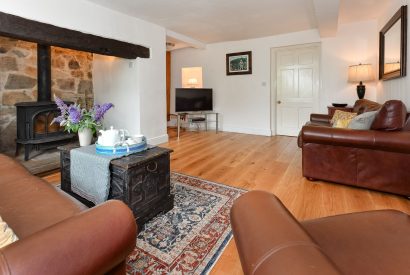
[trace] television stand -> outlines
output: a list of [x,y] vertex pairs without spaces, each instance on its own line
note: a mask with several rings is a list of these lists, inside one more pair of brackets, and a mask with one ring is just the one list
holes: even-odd
[[195,123],[196,122],[203,122],[207,120],[203,117],[193,117],[195,118],[191,118],[190,121]]
[[[198,123],[203,123],[205,126],[205,130],[208,131],[208,123],[213,122],[217,123],[216,124],[216,133],[218,133],[219,121],[219,113],[215,112],[186,112],[182,113],[170,114],[177,117],[177,139],[179,140],[180,136],[181,120],[183,118],[187,120],[191,123],[200,124]],[[208,119],[210,114],[215,116],[215,121],[211,121]]]

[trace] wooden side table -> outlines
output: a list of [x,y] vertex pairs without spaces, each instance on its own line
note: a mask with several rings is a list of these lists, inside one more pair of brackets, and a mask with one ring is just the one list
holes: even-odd
[[347,112],[351,112],[353,111],[353,107],[352,106],[340,107],[329,106],[327,107],[328,109],[328,114],[330,117],[334,117],[333,116],[336,110],[339,110]]
[[[174,200],[174,196],[171,192],[170,179],[170,153],[173,151],[167,148],[155,147],[142,152],[112,160],[110,164],[111,176],[111,185],[108,199],[117,199],[122,201],[128,205],[132,211],[138,226],[141,226],[159,213],[166,212],[173,208]],[[60,152],[61,170],[61,189],[85,204],[90,207],[94,206],[93,203],[72,192],[71,188],[70,169],[70,150],[79,147],[75,144],[68,145],[59,147]]]

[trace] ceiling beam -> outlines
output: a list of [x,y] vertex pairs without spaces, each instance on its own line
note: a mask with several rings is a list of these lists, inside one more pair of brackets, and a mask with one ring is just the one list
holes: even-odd
[[166,33],[167,36],[172,38],[185,44],[191,47],[199,49],[204,49],[206,46],[206,44],[200,41],[196,40],[192,38],[181,34],[173,31],[167,30]]
[[150,49],[145,47],[117,40],[102,37],[51,25],[9,14],[0,12],[0,35],[36,43],[48,46],[55,46],[104,55],[119,57],[129,59],[134,59],[138,57],[143,58],[150,58]]
[[340,0],[313,0],[316,18],[319,31],[321,37],[329,37],[336,36],[338,28],[338,20],[339,14]]

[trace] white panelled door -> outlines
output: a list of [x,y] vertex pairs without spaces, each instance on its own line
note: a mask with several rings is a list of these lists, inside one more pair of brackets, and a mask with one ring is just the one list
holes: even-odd
[[310,114],[317,108],[318,104],[320,64],[320,44],[310,44],[308,45],[294,46],[276,50],[276,81],[277,85],[276,92],[276,125],[276,131],[278,135],[297,136],[302,127],[310,118]]

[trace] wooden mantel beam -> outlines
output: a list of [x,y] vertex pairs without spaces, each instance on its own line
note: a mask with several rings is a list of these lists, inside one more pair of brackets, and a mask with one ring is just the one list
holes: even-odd
[[1,12],[0,13],[0,36],[4,36],[50,46],[55,46],[104,55],[113,56],[128,59],[134,59],[138,57],[143,58],[150,58],[150,52],[149,48],[113,39],[102,37],[68,29],[40,22]]

